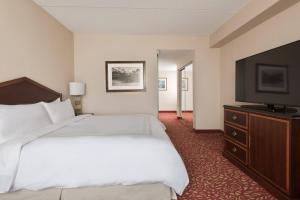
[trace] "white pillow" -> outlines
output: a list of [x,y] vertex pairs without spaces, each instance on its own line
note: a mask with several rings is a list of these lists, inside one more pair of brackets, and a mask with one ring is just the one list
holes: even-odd
[[75,115],[73,107],[71,103],[70,99],[64,100],[66,101],[55,103],[43,103],[53,123],[58,123],[74,117]]
[[49,103],[58,103],[62,101],[60,100],[62,99],[58,98],[57,99]]
[[9,140],[18,138],[26,135],[30,135],[32,132],[41,128],[52,124],[47,112],[41,103],[36,104],[20,105],[1,105],[0,108],[0,144]]
[[61,102],[60,98],[57,98],[57,99],[51,102],[45,102],[43,101],[39,103],[46,104],[52,104]]
[[10,108],[14,107],[27,106],[39,104],[44,103],[49,104],[53,103],[57,103],[61,102],[60,98],[57,98],[57,99],[48,103],[48,102],[41,101],[37,103],[31,104],[24,104],[12,105],[0,104],[0,108],[7,107],[5,108],[12,107]]

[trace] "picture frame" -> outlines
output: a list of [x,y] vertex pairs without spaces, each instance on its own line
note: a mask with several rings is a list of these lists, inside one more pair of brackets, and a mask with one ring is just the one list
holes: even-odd
[[182,91],[188,91],[188,78],[182,78]]
[[146,90],[145,81],[145,61],[107,61],[105,62],[106,70],[106,92],[139,92],[144,91]]
[[280,65],[262,64],[257,64],[256,67],[256,90],[257,92],[268,93],[289,93],[288,80],[288,66],[284,65]]
[[167,78],[159,78],[159,79],[158,82],[159,80],[158,86],[159,84],[159,91],[167,91]]

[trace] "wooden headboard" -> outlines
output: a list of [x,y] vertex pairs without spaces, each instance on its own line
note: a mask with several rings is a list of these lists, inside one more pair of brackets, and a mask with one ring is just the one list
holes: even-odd
[[58,98],[62,98],[62,94],[48,88],[26,77],[16,79],[0,83],[0,104],[14,105],[21,104],[28,104],[37,103],[41,101],[48,102],[54,101]]

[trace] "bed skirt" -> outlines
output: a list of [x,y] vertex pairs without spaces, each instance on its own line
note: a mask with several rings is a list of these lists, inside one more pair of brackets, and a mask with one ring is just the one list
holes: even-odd
[[168,187],[162,184],[143,184],[138,185],[126,186],[117,185],[119,186],[97,187],[92,187],[80,188],[68,189],[52,188],[40,191],[31,191],[25,190],[9,193],[4,194],[0,194],[0,199],[3,200],[84,200],[97,200],[101,199],[110,200],[176,200],[177,197],[174,191]]

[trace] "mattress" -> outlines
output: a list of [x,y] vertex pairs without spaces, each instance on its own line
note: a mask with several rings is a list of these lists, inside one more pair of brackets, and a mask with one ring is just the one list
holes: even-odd
[[[10,155],[5,157],[3,169],[7,166],[12,166],[5,171],[2,171],[3,177],[8,177],[7,181],[0,181],[4,192],[9,188],[10,192],[21,190],[31,190],[36,191],[48,188],[64,188],[63,192],[73,189],[84,187],[97,187],[122,185],[126,186],[152,184],[161,184],[181,195],[189,181],[187,173],[183,162],[170,140],[166,134],[163,126],[155,117],[148,115],[122,115],[118,116],[92,116],[82,117],[59,124],[36,133],[26,139],[7,144],[2,146],[2,153],[10,152]],[[51,194],[56,195],[54,191],[50,190]]]
[[173,190],[166,186],[162,184],[147,184],[141,185],[124,186],[118,185],[119,186],[96,187],[76,188],[72,189],[68,189],[52,188],[39,191],[35,191],[23,190],[15,192],[4,194],[0,194],[0,199],[3,200],[84,200],[101,200],[99,199],[108,200],[175,200],[177,199],[176,195]]

